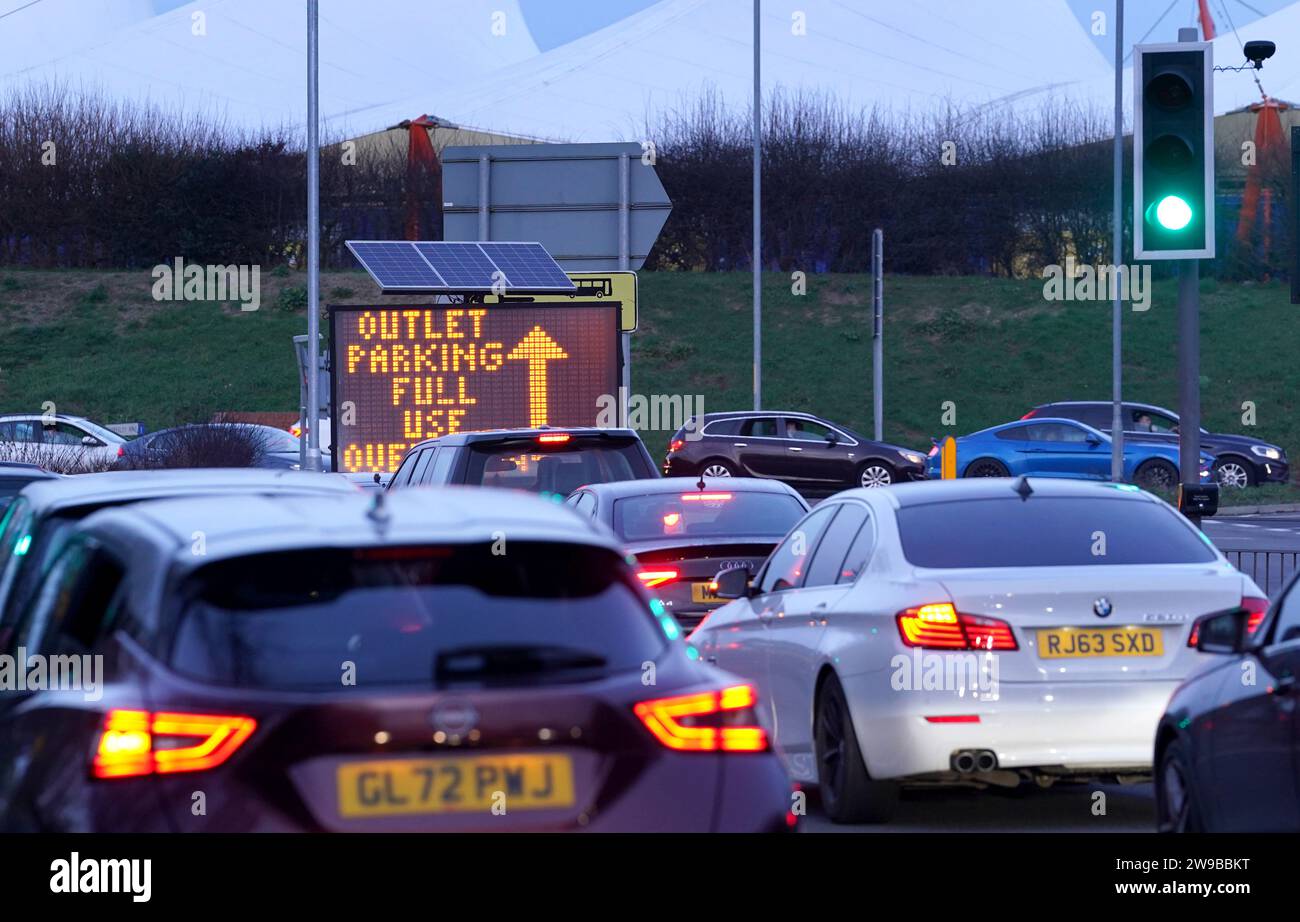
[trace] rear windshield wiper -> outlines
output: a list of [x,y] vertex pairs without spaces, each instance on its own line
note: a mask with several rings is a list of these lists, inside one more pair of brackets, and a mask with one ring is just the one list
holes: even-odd
[[434,667],[434,680],[530,674],[576,669],[598,668],[607,665],[606,658],[596,653],[576,648],[553,645],[502,645],[467,646],[443,651],[436,656]]

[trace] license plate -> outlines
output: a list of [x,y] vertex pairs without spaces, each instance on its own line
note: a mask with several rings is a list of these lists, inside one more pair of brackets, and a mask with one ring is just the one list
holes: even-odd
[[1163,655],[1163,631],[1157,628],[1125,627],[1107,628],[1065,628],[1043,629],[1037,631],[1037,647],[1039,657],[1047,659],[1133,656],[1152,657]]
[[722,601],[710,588],[710,582],[696,582],[692,584],[692,601],[696,603],[714,603]]
[[514,810],[562,808],[574,805],[573,767],[570,756],[554,754],[517,754],[429,759],[406,759],[358,762],[341,765],[337,771],[339,813],[343,818],[422,814],[508,812]]

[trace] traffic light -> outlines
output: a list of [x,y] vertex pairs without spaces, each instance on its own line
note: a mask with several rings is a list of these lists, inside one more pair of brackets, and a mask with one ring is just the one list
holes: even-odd
[[1212,51],[1211,43],[1177,43],[1137,46],[1134,50],[1134,115],[1134,189],[1135,259],[1157,260],[1215,258],[1214,221],[1214,163]]

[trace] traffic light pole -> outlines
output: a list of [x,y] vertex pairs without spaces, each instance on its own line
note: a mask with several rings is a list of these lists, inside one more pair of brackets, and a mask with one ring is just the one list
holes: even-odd
[[[1199,353],[1199,261],[1194,259],[1179,261],[1178,308],[1179,433],[1180,480],[1183,485],[1200,484],[1200,423],[1201,419]],[[1199,527],[1201,516],[1187,511],[1188,518]]]

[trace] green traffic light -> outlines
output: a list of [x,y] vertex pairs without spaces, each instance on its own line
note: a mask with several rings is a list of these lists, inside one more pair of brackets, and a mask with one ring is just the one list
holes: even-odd
[[1181,197],[1174,195],[1169,195],[1160,200],[1156,205],[1155,216],[1158,223],[1166,229],[1176,231],[1184,229],[1191,222],[1193,215],[1190,205]]

